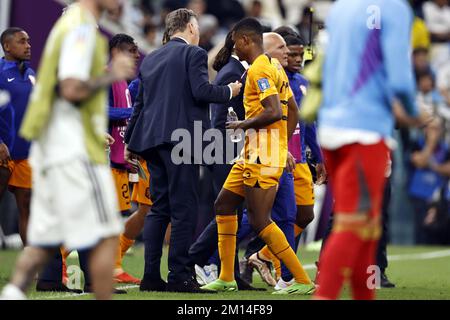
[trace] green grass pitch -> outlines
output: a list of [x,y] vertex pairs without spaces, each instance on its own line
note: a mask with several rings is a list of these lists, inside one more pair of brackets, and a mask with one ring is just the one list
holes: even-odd
[[[423,247],[389,246],[388,251],[390,258],[387,274],[396,285],[395,289],[377,289],[377,299],[390,300],[431,299],[435,300],[450,299],[450,247]],[[300,296],[277,296],[271,294],[272,290],[261,281],[258,274],[254,273],[253,282],[255,286],[267,288],[267,292],[235,292],[220,294],[205,294],[157,293],[140,292],[137,286],[117,285],[117,287],[126,287],[128,292],[126,295],[115,295],[114,299],[118,299],[185,300],[211,299],[220,300],[260,300],[283,299],[310,299],[310,297]],[[124,269],[133,275],[140,277],[143,273],[144,255],[142,246],[133,247],[132,253],[124,257]],[[0,289],[7,283],[12,271],[18,251],[0,251]],[[77,296],[59,293],[39,293],[34,290],[34,283],[29,295],[29,299],[92,299],[93,295],[87,294]],[[311,278],[315,278],[315,269],[312,264],[317,260],[318,252],[314,251],[307,251],[300,247],[299,254],[302,264],[306,267]],[[167,276],[167,246],[164,251],[162,270],[163,277]],[[346,287],[341,298],[350,299],[350,291]],[[68,265],[77,264],[77,259],[69,259]]]

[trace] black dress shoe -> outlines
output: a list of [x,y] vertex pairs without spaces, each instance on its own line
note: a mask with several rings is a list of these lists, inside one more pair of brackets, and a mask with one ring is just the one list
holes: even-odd
[[218,292],[202,290],[201,291],[200,286],[198,283],[195,279],[190,278],[182,282],[174,283],[170,283],[170,281],[167,285],[167,291],[172,292],[177,292],[194,293],[198,293],[209,294],[216,293]]
[[41,292],[63,292],[70,293],[79,294],[83,293],[83,291],[79,289],[71,289],[66,286],[61,282],[61,283],[52,282],[44,281],[38,281],[36,287],[36,291]]
[[[114,288],[113,289],[112,293],[115,294],[127,294],[127,291],[125,290]],[[91,285],[85,285],[84,288],[84,292],[87,293],[93,293],[93,290]]]
[[139,289],[141,291],[153,291],[162,292],[166,291],[166,288],[167,284],[164,280],[160,279],[152,281],[144,278],[145,279],[142,279]]
[[236,277],[236,281],[238,286],[238,290],[241,291],[267,291],[267,289],[265,288],[260,288],[254,287],[244,280],[240,278]]
[[248,264],[248,260],[244,257],[244,258],[240,260],[239,265],[240,273],[240,277],[249,284],[251,284],[253,279],[253,268],[252,266]]
[[381,272],[380,283],[381,288],[395,288],[395,284],[390,281],[387,277],[385,273],[383,272],[382,274]]

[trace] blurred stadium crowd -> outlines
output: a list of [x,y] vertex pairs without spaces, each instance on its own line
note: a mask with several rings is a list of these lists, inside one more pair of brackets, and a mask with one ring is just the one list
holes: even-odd
[[[428,111],[441,119],[442,126],[436,131],[430,132],[418,129],[413,130],[400,128],[396,134],[398,147],[394,155],[393,178],[393,186],[403,190],[394,190],[393,197],[405,197],[400,200],[392,200],[403,203],[399,205],[391,204],[391,209],[399,211],[408,207],[412,212],[402,216],[401,225],[409,225],[413,231],[407,242],[418,244],[450,244],[450,183],[448,178],[432,170],[431,162],[450,162],[450,6],[448,0],[410,0],[415,16],[412,32],[412,56],[417,89],[417,102],[420,109]],[[257,18],[268,32],[282,25],[289,25],[301,35],[306,43],[316,44],[317,36],[324,27],[325,18],[333,1],[320,0],[133,0],[124,1],[119,10],[103,18],[102,24],[109,32],[130,34],[136,39],[143,55],[162,45],[165,16],[172,10],[183,7],[191,9],[198,15],[201,35],[200,46],[209,52],[211,63],[218,50],[223,44],[226,34],[233,24],[246,16]],[[199,216],[205,218],[204,226],[211,217],[211,208],[213,203],[210,177],[205,169],[202,181],[201,211]],[[1,214],[0,222],[6,234],[14,233],[16,218]],[[0,203],[0,211],[14,211],[14,203],[9,196]],[[438,141],[430,154],[426,154],[430,135],[434,135]],[[311,27],[309,7],[314,7],[314,19]],[[216,76],[211,68],[211,80]],[[392,228],[389,233],[395,233],[397,228]],[[61,1],[67,4],[74,1]],[[403,199],[410,204],[405,205]]]
[[134,38],[140,39],[141,49],[146,53],[161,45],[164,28],[164,21],[167,14],[173,10],[184,7],[191,9],[198,15],[201,35],[200,46],[208,51],[221,44],[227,33],[236,22],[245,17],[256,17],[268,31],[287,24],[297,28],[305,40],[309,40],[309,21],[304,9],[308,8],[313,2],[317,11],[316,18],[318,22],[323,21],[329,8],[331,1],[286,0],[178,0],[126,0],[121,9],[105,18],[105,22],[123,32],[131,34]]

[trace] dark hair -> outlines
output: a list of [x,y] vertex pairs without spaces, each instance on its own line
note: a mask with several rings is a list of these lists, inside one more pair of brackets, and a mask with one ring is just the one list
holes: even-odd
[[165,20],[165,29],[169,38],[178,32],[182,32],[186,30],[187,25],[193,17],[197,19],[197,15],[191,10],[185,8],[181,8],[173,11],[168,14]]
[[162,44],[165,45],[169,40],[170,42],[170,37],[167,32],[168,31],[164,31],[162,38]]
[[262,6],[262,2],[259,0],[254,0],[253,2],[252,0],[252,5],[257,5]]
[[19,32],[23,32],[25,31],[21,28],[17,27],[10,27],[12,28],[8,28],[4,31],[3,32],[0,37],[0,42],[3,49],[4,49],[4,46],[9,37],[10,37]]
[[283,37],[284,38],[287,36],[300,37],[298,33],[291,27],[287,26],[282,26],[277,28],[276,29],[272,31],[276,33],[277,33]]
[[253,41],[261,44],[262,46],[263,39],[263,35],[264,31],[262,26],[258,20],[254,18],[245,18],[236,23],[236,24],[233,29],[233,31],[237,34],[243,34],[247,35],[252,38]]
[[217,71],[220,71],[226,63],[228,63],[232,53],[234,45],[234,41],[232,39],[232,31],[230,31],[227,35],[224,46],[222,47],[216,56],[213,65],[213,69]]
[[433,88],[435,85],[435,77],[433,73],[430,69],[428,69],[420,71],[415,74],[416,81],[417,85],[421,79],[424,78],[428,77],[429,78],[432,80]]
[[286,35],[288,36],[283,37],[285,41],[287,46],[297,45],[301,46],[305,46],[305,44],[302,38],[298,36]]
[[413,51],[413,56],[414,56],[421,53],[426,54],[430,53],[429,52],[429,50],[427,48],[423,47],[417,47],[419,48],[415,48]]
[[157,26],[152,23],[146,23],[143,28],[143,31],[145,35],[152,31],[155,31]]
[[117,34],[111,38],[109,42],[109,48],[110,52],[111,52],[113,48],[119,48],[124,44],[136,45],[135,44],[135,40],[131,36],[124,34]]

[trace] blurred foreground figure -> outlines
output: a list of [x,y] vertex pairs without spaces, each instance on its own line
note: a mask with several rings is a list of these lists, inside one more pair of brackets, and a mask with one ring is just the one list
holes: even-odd
[[[394,115],[401,114],[403,123],[411,125],[420,125],[414,98],[414,86],[409,46],[412,14],[406,1],[394,0],[389,2],[364,0],[360,1],[340,0],[335,3],[326,22],[329,38],[323,72],[323,103],[319,113],[319,139],[324,151],[325,161],[330,177],[335,201],[333,230],[322,253],[318,278],[319,287],[314,297],[318,299],[337,299],[345,280],[350,281],[354,299],[373,299],[380,273],[376,271],[375,257],[377,245],[381,232],[380,215],[390,143],[395,119]],[[402,104],[401,112],[391,107],[394,98]]]
[[131,78],[134,73],[134,63],[131,57],[118,54],[111,63],[110,71],[105,74],[105,66],[107,62],[107,42],[99,32],[97,22],[104,10],[112,10],[118,6],[119,0],[81,0],[68,8],[64,15],[57,21],[48,39],[39,70],[39,76],[19,133],[27,140],[33,140],[30,155],[35,192],[32,197],[30,222],[28,230],[28,241],[29,245],[19,257],[10,283],[5,286],[1,295],[1,299],[22,299],[33,278],[62,245],[69,250],[79,250],[92,248],[89,259],[89,265],[93,290],[97,299],[110,299],[113,288],[113,270],[117,247],[117,238],[122,228],[117,206],[117,200],[105,150],[107,87],[116,81]]

